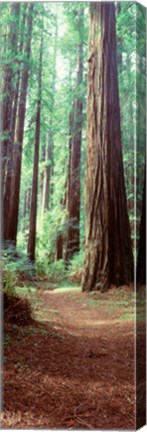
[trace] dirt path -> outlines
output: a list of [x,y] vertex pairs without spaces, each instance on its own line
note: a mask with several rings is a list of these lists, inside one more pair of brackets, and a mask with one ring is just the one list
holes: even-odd
[[[133,337],[134,325],[132,319],[125,319],[126,302],[117,296],[104,295],[100,294],[96,297],[81,293],[77,288],[65,292],[61,290],[38,292],[37,301],[35,308],[35,322],[30,326],[19,328],[13,325],[8,331],[9,340],[5,345],[4,406],[3,427],[28,428],[35,428],[102,429],[135,428],[134,421],[134,346]],[[127,303],[131,300],[129,296]]]

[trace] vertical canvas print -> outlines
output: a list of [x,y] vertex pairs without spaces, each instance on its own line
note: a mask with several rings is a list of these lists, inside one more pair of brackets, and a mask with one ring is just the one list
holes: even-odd
[[146,65],[146,9],[137,2],[39,2],[0,2],[0,92],[1,186],[2,250],[1,319],[2,352],[1,361],[3,376],[1,384],[1,427],[7,429],[112,429],[135,430],[145,425],[146,393],[146,375],[145,354],[146,348],[145,293],[146,273],[145,269],[146,233]]

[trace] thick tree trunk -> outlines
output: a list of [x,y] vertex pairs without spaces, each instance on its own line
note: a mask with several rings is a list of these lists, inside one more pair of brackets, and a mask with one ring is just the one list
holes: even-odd
[[16,245],[17,230],[18,224],[19,199],[20,189],[21,168],[22,158],[22,153],[23,139],[25,118],[26,106],[27,90],[29,74],[29,66],[28,62],[30,57],[31,45],[32,22],[33,16],[33,10],[34,4],[30,3],[28,8],[27,29],[27,39],[25,49],[25,53],[28,61],[24,64],[22,73],[19,103],[18,110],[18,114],[16,130],[15,139],[15,149],[13,162],[14,164],[14,171],[15,173],[12,180],[11,199],[8,224],[7,240],[11,241]]
[[[15,88],[13,91],[13,103],[11,113],[10,129],[9,138],[9,157],[7,161],[7,171],[5,177],[4,203],[3,212],[4,210],[4,241],[8,241],[8,231],[9,215],[11,196],[11,189],[13,176],[15,175],[13,164],[14,143],[14,139],[16,122],[17,111],[18,101],[19,90],[20,78],[20,65],[18,65],[18,69],[16,72],[15,84]],[[22,27],[24,30],[26,14],[26,9],[27,5],[25,3],[24,7],[22,21]],[[21,55],[23,48],[23,34],[21,34],[20,44],[19,48],[19,52]]]
[[82,132],[82,110],[83,106],[82,101],[82,95],[80,94],[80,90],[83,79],[83,43],[80,43],[78,47],[78,61],[77,84],[77,94],[79,91],[79,95],[75,101],[73,113],[70,114],[70,128],[69,151],[68,178],[67,204],[68,218],[65,260],[67,261],[72,258],[75,253],[79,251],[80,243],[80,170],[81,154]]
[[139,246],[137,264],[137,283],[140,284],[145,284],[146,282],[146,173],[145,171],[144,182],[143,195],[142,210],[140,227]]
[[38,180],[38,173],[39,155],[40,133],[41,108],[41,97],[42,75],[42,66],[43,44],[43,30],[42,28],[42,33],[40,47],[39,64],[38,85],[38,96],[37,107],[36,118],[35,139],[34,160],[33,172],[32,191],[31,201],[30,222],[29,230],[28,249],[28,253],[30,260],[34,262],[35,260],[35,255],[36,237],[36,233],[37,211],[37,202]]
[[[4,80],[2,92],[4,96],[3,95],[2,108],[2,126],[3,136],[5,133],[5,138],[3,142],[3,155],[2,153],[3,161],[3,196],[5,193],[5,185],[9,159],[11,152],[11,141],[10,136],[11,126],[12,108],[13,104],[14,88],[14,64],[16,60],[15,57],[17,53],[18,33],[19,15],[20,7],[20,3],[13,3],[11,7],[10,14],[13,18],[10,24],[8,40],[8,49],[11,53],[11,57],[7,59],[7,64],[5,68],[4,75]],[[4,218],[5,221],[5,215]]]
[[132,254],[129,221],[127,211],[127,206],[124,179],[122,156],[120,124],[120,114],[118,88],[116,47],[115,14],[114,3],[98,3],[90,4],[90,22],[89,55],[88,61],[89,65],[88,76],[88,105],[87,128],[88,143],[87,148],[86,187],[86,198],[85,221],[86,229],[85,252],[85,263],[82,281],[82,289],[88,291],[100,289],[107,290],[111,284],[119,285],[131,283],[133,276],[133,258]]
[[[14,142],[15,130],[17,115],[18,100],[19,94],[20,79],[21,71],[20,64],[18,65],[18,69],[16,72],[16,80],[14,93],[13,102],[12,112],[11,121],[11,135],[10,135],[12,144]],[[24,40],[24,33],[26,17],[27,8],[27,4],[23,4],[22,16],[21,25],[21,30],[19,48],[19,54],[20,56],[23,52]]]

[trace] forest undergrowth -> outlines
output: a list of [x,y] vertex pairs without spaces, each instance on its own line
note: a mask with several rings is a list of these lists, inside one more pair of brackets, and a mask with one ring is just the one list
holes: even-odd
[[20,325],[5,320],[4,345],[4,404],[2,416],[2,424],[4,428],[60,428],[66,428],[70,429],[79,428],[89,429],[96,428],[109,428],[110,417],[111,415],[111,428],[134,428],[134,298],[133,290],[128,287],[117,288],[113,287],[106,293],[95,292],[82,294],[79,286],[69,286],[63,282],[56,285],[56,289],[50,288],[50,283],[40,281],[40,285],[28,287],[16,287],[16,294],[23,302],[29,300],[32,310],[32,320]]

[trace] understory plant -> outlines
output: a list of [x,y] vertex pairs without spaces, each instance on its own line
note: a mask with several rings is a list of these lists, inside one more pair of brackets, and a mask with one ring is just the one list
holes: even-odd
[[69,264],[68,272],[69,278],[72,282],[75,282],[79,284],[81,283],[83,269],[84,259],[84,252],[81,250],[79,253],[75,254]]

